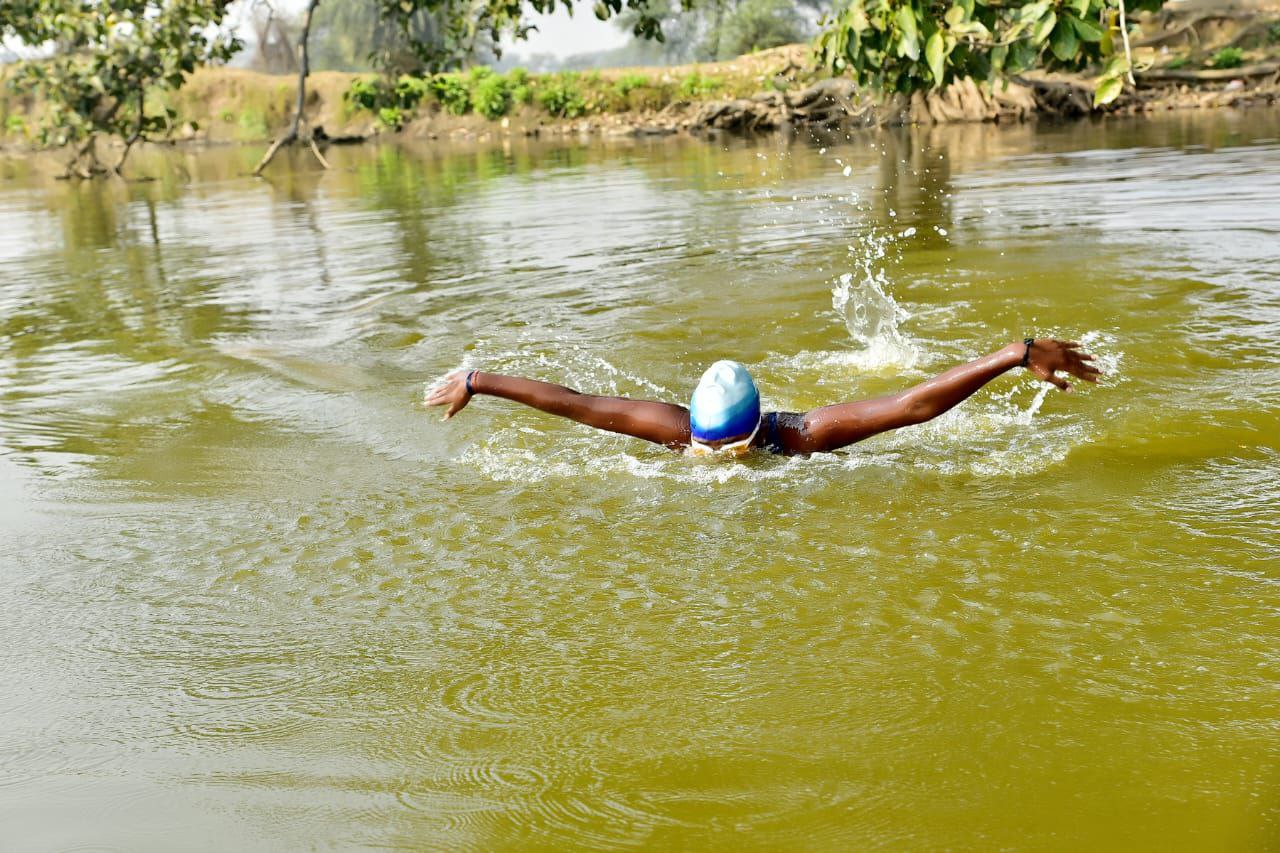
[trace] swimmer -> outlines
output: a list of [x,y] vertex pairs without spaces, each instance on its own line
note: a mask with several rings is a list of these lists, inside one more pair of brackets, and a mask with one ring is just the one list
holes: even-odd
[[758,390],[744,366],[732,361],[717,361],[705,372],[694,391],[688,408],[669,403],[585,394],[552,383],[473,370],[453,371],[442,384],[426,392],[425,405],[446,407],[445,420],[460,412],[477,393],[515,401],[589,426],[642,439],[699,456],[743,456],[755,448],[789,456],[833,451],[885,431],[926,422],[953,408],[996,377],[1016,367],[1026,368],[1036,377],[1069,393],[1071,385],[1059,372],[1096,384],[1101,374],[1077,342],[1029,338],[957,367],[897,394],[825,406],[802,413],[761,411]]

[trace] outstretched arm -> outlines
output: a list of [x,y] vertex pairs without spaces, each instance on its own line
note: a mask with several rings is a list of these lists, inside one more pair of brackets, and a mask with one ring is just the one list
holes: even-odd
[[[583,394],[561,385],[518,377],[476,371],[471,374],[471,392],[505,398],[597,428],[640,438],[673,448],[683,447],[689,443],[690,429],[689,412],[683,407],[667,403]],[[429,406],[448,405],[443,419],[448,419],[467,405],[473,394],[467,390],[468,370],[450,373],[443,383],[428,392],[424,402]]]
[[[806,453],[831,451],[884,431],[927,421],[951,409],[996,377],[1020,365],[1028,347],[1019,341],[972,362],[953,368],[938,376],[898,394],[867,400],[826,406],[805,413],[802,428],[782,429],[779,438],[788,452]],[[1027,367],[1033,374],[1065,391],[1070,391],[1070,383],[1054,374],[1061,370],[1088,382],[1097,382],[1100,372],[1090,364],[1094,357],[1081,352],[1077,343],[1037,338],[1031,345]]]

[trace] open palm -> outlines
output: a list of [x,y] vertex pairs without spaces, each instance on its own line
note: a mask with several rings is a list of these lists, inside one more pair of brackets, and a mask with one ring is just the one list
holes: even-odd
[[426,406],[447,406],[443,420],[447,420],[460,411],[470,402],[472,395],[467,388],[467,378],[469,371],[465,370],[459,370],[448,374],[443,382],[429,390],[425,395],[424,402]]
[[1102,373],[1090,363],[1094,361],[1094,356],[1083,352],[1078,342],[1052,339],[1035,339],[1030,348],[1027,367],[1037,378],[1051,383],[1063,391],[1070,391],[1072,386],[1066,379],[1055,375],[1059,372],[1064,372],[1087,382],[1097,383]]

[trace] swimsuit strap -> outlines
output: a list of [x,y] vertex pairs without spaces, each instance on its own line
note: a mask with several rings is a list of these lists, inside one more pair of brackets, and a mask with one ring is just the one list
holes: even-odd
[[764,417],[763,425],[764,427],[764,447],[771,452],[776,453],[781,453],[782,449],[780,444],[777,425],[778,412],[769,412]]

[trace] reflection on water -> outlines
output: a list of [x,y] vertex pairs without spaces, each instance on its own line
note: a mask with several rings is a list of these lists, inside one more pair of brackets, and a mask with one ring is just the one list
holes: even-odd
[[[564,846],[718,848],[747,839],[762,848],[1269,847],[1280,844],[1279,713],[1280,431],[1279,125],[1273,113],[1217,113],[1144,122],[890,132],[822,143],[632,143],[455,150],[417,145],[341,149],[327,174],[301,158],[266,181],[247,180],[256,150],[146,152],[137,163],[155,182],[52,183],[31,160],[0,160],[0,597],[0,827],[15,849],[560,848]],[[891,390],[1031,332],[1078,336],[1101,356],[1108,382],[1067,397],[1011,374],[942,419],[813,459],[752,458],[741,464],[697,461],[481,397],[447,425],[419,406],[423,385],[461,364],[567,382],[583,390],[682,401],[707,363],[726,356],[750,365],[769,407],[798,409]]]

